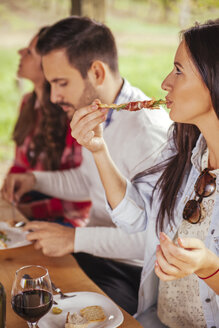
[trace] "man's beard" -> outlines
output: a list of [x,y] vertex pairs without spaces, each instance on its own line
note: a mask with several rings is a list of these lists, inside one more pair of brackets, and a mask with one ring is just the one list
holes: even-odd
[[69,107],[69,111],[67,111],[67,113],[68,119],[72,119],[75,112],[76,111],[81,108],[90,105],[95,99],[99,98],[99,95],[88,79],[86,79],[84,89],[80,98],[76,106],[70,103],[64,102],[57,102],[58,105],[62,107],[63,106]]
[[85,82],[85,86],[82,94],[75,109],[77,110],[83,107],[90,105],[95,99],[99,98],[99,95],[95,88],[92,85],[88,79],[86,79]]

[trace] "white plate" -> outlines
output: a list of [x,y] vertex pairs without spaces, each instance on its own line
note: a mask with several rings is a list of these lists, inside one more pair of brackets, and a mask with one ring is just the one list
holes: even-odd
[[54,299],[59,305],[53,305],[62,309],[62,314],[53,314],[52,309],[40,320],[38,324],[39,328],[64,328],[67,313],[70,312],[71,314],[75,312],[80,313],[80,309],[88,306],[97,305],[101,306],[103,308],[107,318],[105,321],[101,322],[92,323],[87,326],[87,328],[114,328],[119,326],[123,322],[124,318],[122,313],[116,304],[108,298],[101,294],[90,292],[76,292],[72,293],[66,293],[69,295],[78,295],[72,298],[62,299],[61,300],[59,295],[55,295]]
[[[31,242],[27,241],[26,238],[27,232],[25,232],[20,228],[10,227],[7,222],[0,222],[0,230],[4,231],[6,234],[8,239],[10,239],[5,242],[7,244],[7,248],[5,249],[11,248],[15,248],[31,244]],[[0,248],[0,250],[5,250],[1,248]]]

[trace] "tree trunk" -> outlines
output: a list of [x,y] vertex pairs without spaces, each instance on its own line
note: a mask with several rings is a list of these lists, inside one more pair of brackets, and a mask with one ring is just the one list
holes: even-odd
[[71,0],[71,15],[75,15],[82,16],[82,11],[81,9],[82,5],[81,7],[82,0]]
[[106,1],[107,0],[71,0],[71,15],[86,16],[94,19],[98,21],[103,22],[105,21]]
[[181,3],[179,17],[179,21],[180,27],[181,29],[187,27],[190,22],[191,6],[190,0],[181,0]]

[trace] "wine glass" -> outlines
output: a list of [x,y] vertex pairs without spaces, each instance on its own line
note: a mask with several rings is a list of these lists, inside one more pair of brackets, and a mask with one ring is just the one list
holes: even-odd
[[39,327],[37,325],[38,320],[42,317],[49,311],[52,306],[53,302],[52,289],[49,274],[47,269],[41,266],[37,265],[28,265],[30,266],[25,266],[17,270],[15,274],[15,277],[12,288],[12,296],[11,301],[12,307],[15,313],[27,321],[29,327],[35,328]]

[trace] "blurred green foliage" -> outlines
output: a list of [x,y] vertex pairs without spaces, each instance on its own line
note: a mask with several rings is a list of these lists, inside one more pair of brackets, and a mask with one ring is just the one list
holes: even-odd
[[0,88],[0,159],[7,159],[11,157],[12,153],[12,149],[10,141],[10,137],[16,114],[16,110],[18,98],[18,91],[15,85],[14,77],[14,73],[16,70],[17,58],[15,49],[5,49],[0,48],[0,63],[1,61],[0,70],[1,81]]
[[[174,55],[178,42],[179,23],[180,9],[184,0],[108,0],[106,22],[112,30],[116,38],[119,54],[119,63],[121,74],[133,84],[142,89],[149,97],[163,97],[164,93],[160,87],[162,81],[172,68]],[[70,11],[70,0],[1,0],[0,7],[0,74],[1,78],[0,91],[0,161],[11,159],[13,155],[13,144],[11,140],[11,135],[18,111],[19,103],[23,92],[30,90],[31,86],[25,83],[19,84],[15,77],[19,58],[16,49],[27,44],[32,36],[38,31],[39,27],[52,23],[68,15]],[[211,18],[219,17],[219,0],[189,0],[190,6],[190,15],[187,21],[189,25],[197,20],[202,21]]]

